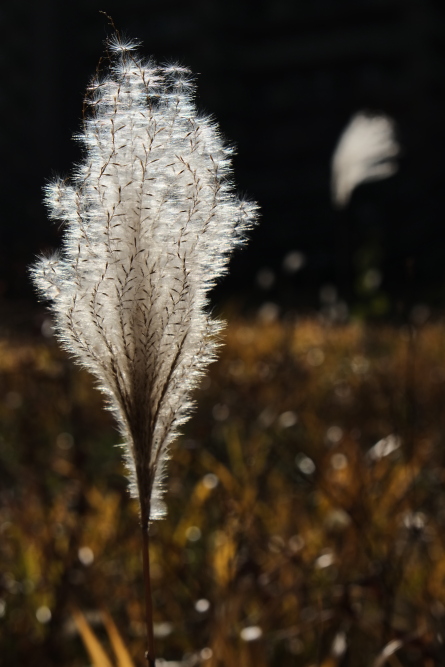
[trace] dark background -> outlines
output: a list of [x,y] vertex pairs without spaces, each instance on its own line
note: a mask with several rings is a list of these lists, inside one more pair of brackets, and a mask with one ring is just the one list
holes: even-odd
[[[104,50],[104,39],[113,31],[100,9],[112,16],[119,31],[142,41],[141,52],[160,61],[177,60],[197,73],[197,106],[216,117],[224,135],[236,144],[235,177],[239,191],[258,201],[263,214],[248,246],[234,257],[230,274],[215,291],[214,303],[230,302],[250,313],[265,301],[277,302],[282,309],[311,310],[320,307],[320,288],[331,283],[354,312],[370,317],[407,318],[415,305],[428,304],[429,311],[439,313],[445,304],[444,181],[443,159],[445,147],[444,113],[445,27],[443,0],[203,0],[172,2],[96,0],[7,3],[0,12],[3,40],[1,102],[2,210],[0,249],[0,311],[4,321],[20,308],[29,309],[36,300],[26,269],[38,253],[58,246],[61,232],[47,220],[42,200],[42,186],[55,175],[67,175],[82,153],[71,137],[79,129],[84,91]],[[330,162],[337,140],[352,114],[361,109],[385,112],[395,119],[403,151],[398,174],[391,179],[358,187],[346,212],[335,211],[330,202]],[[304,254],[304,268],[290,275],[283,270],[283,258],[294,249]],[[378,271],[382,283],[367,290],[360,282],[369,269]]]

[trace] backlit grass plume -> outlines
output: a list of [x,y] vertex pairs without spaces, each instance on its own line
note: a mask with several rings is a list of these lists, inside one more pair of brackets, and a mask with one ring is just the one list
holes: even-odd
[[51,217],[65,224],[63,250],[49,258],[41,258],[33,268],[33,276],[42,296],[52,301],[58,337],[79,362],[96,376],[115,414],[123,434],[132,495],[140,500],[142,526],[163,515],[162,484],[169,445],[190,411],[190,392],[213,357],[219,324],[206,313],[206,295],[218,276],[225,272],[229,255],[256,217],[254,204],[236,198],[231,180],[231,149],[224,145],[212,120],[198,114],[193,102],[194,89],[189,70],[178,66],[161,67],[138,59],[134,44],[115,39],[110,44],[112,63],[105,77],[92,81],[87,100],[90,110],[79,138],[85,149],[84,160],[76,168],[70,183],[59,179],[45,189]]
[[332,201],[337,208],[343,208],[347,206],[355,188],[362,183],[383,179],[395,174],[398,168],[396,158],[401,150],[395,136],[395,125],[392,119],[384,115],[372,115],[362,112],[357,112],[352,118],[340,137],[333,156],[331,168],[332,173],[331,182]]

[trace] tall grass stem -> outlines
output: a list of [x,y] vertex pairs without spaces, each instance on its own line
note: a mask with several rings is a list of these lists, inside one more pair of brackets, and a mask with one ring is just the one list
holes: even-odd
[[146,522],[142,522],[143,552],[143,566],[144,582],[145,602],[146,620],[147,642],[147,650],[146,655],[148,667],[155,667],[155,650],[154,643],[153,620],[153,612],[151,586],[150,567],[149,540],[149,529]]

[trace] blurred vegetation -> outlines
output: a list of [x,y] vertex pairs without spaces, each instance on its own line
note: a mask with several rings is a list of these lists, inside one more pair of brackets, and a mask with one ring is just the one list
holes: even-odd
[[[369,667],[376,665],[432,667],[445,664],[443,629],[445,613],[445,325],[440,323],[396,328],[358,324],[332,326],[309,318],[295,323],[234,320],[228,327],[220,358],[196,394],[197,411],[174,447],[167,482],[168,519],[154,524],[151,555],[158,654],[173,663],[214,667]],[[30,341],[0,341],[0,665],[86,667],[89,659],[79,636],[79,622],[92,629],[111,657],[112,618],[136,665],[142,667],[145,647],[140,533],[136,505],[128,497],[114,424],[89,376],[75,368],[51,338]]]

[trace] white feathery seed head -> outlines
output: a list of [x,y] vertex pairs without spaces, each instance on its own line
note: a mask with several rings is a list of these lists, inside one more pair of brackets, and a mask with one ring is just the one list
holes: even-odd
[[256,206],[235,196],[231,179],[231,149],[224,145],[213,121],[197,114],[193,99],[194,88],[189,70],[178,66],[161,67],[138,59],[133,42],[111,40],[112,62],[106,76],[91,83],[88,99],[90,110],[79,138],[85,147],[84,157],[70,181],[57,180],[46,187],[46,201],[53,219],[65,222],[62,252],[39,260],[32,269],[33,279],[43,297],[51,301],[58,336],[68,351],[98,379],[100,388],[105,392],[122,431],[132,495],[140,500],[142,525],[163,515],[162,485],[169,446],[191,410],[190,395],[214,355],[221,324],[206,313],[207,292],[225,271],[230,254],[256,219]]
[[370,115],[363,112],[359,112],[353,116],[341,136],[335,150],[332,160],[332,181],[331,186],[333,203],[339,208],[347,206],[353,191],[358,185],[362,183],[386,178],[394,174],[398,168],[394,158],[399,154],[400,148],[395,138],[394,121],[385,115]]

